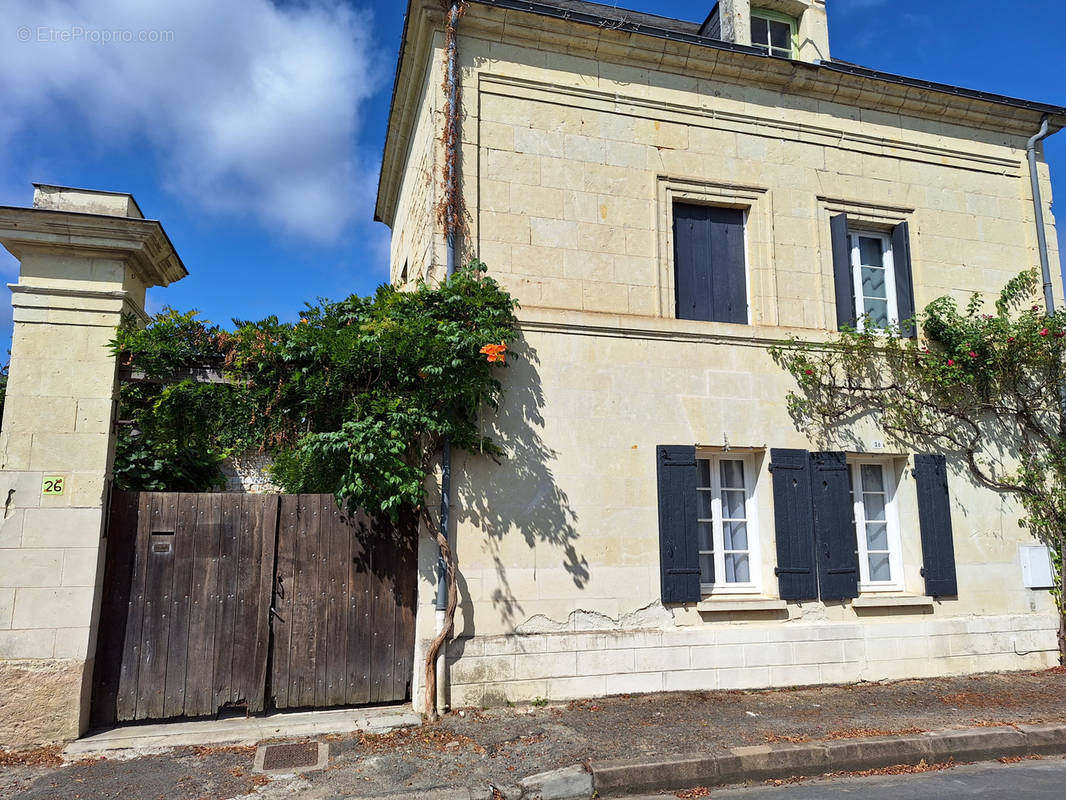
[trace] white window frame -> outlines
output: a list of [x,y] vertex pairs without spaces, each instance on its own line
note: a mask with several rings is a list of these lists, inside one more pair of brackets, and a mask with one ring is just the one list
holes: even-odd
[[[701,583],[701,594],[708,595],[760,594],[762,590],[762,565],[756,507],[756,486],[758,474],[755,468],[755,458],[750,454],[723,451],[697,451],[697,461],[710,461],[711,487],[697,487],[697,494],[708,491],[712,498],[712,519],[699,518],[699,504],[695,510],[698,524],[702,522],[712,522],[715,584]],[[726,575],[722,511],[720,461],[739,461],[743,464],[745,488],[745,510],[748,540],[748,561],[750,581],[745,583],[727,583],[723,580]],[[708,551],[700,550],[700,555],[705,555]]]
[[789,44],[789,55],[784,55],[779,52],[782,48],[775,48],[770,42],[769,29],[768,32],[768,44],[765,50],[762,45],[756,44],[752,41],[751,46],[766,53],[768,56],[796,60],[798,51],[798,23],[797,19],[789,15],[762,8],[751,8],[751,21],[757,20],[767,23],[775,22],[789,25],[790,29]]
[[[896,493],[896,473],[892,459],[864,458],[849,459],[850,480],[853,493],[853,509],[860,578],[859,583],[860,593],[904,591],[904,582],[902,548]],[[862,465],[873,465],[881,467],[885,491],[885,511],[891,577],[890,581],[874,581],[870,579],[868,544],[861,470]]]
[[863,293],[860,237],[880,240],[882,244],[882,257],[886,276],[887,312],[889,326],[899,326],[899,317],[895,269],[891,236],[883,232],[848,228],[849,246],[856,319],[860,330],[866,330],[865,307],[865,297]]

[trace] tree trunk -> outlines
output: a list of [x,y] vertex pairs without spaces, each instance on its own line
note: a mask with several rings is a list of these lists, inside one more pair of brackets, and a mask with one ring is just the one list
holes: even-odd
[[1057,597],[1055,597],[1057,609],[1059,613],[1059,631],[1058,636],[1059,654],[1059,662],[1061,666],[1066,666],[1066,536],[1059,537],[1056,547],[1058,558],[1052,560],[1057,566],[1057,574],[1058,588]]
[[447,600],[444,625],[427,650],[425,662],[425,673],[424,716],[431,721],[440,718],[437,709],[437,694],[436,661],[443,645],[451,635],[454,627],[454,617],[457,606],[457,585],[455,560],[445,532],[441,531],[429,511],[424,509],[423,517],[440,548],[446,564]]

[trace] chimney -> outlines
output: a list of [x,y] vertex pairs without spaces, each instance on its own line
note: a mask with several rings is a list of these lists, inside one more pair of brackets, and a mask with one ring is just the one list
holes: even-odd
[[720,0],[700,31],[703,35],[738,44],[756,47],[771,56],[813,62],[830,59],[826,0]]

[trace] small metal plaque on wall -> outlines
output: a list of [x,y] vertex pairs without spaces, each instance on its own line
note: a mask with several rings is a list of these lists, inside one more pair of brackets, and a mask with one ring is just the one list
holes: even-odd
[[59,496],[64,495],[66,486],[66,476],[60,475],[45,476],[43,480],[42,489],[42,495],[51,496]]

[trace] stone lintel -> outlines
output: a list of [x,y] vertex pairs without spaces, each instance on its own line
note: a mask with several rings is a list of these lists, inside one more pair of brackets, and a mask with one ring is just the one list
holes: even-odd
[[141,219],[145,218],[132,195],[124,193],[91,190],[34,183],[33,209],[68,211],[110,216]]
[[53,254],[57,256],[78,256],[88,258],[122,258],[146,287],[166,286],[185,277],[188,273],[159,221],[71,211],[60,211],[37,208],[0,207],[0,244],[21,260],[28,254]]

